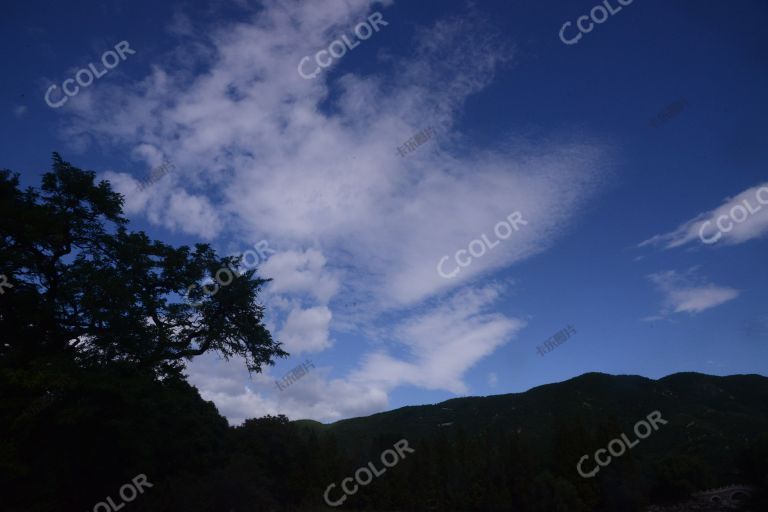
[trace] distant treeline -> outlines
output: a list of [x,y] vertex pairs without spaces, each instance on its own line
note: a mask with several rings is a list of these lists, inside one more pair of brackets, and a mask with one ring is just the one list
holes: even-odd
[[[354,455],[347,454],[333,432],[292,423],[282,416],[248,420],[242,426],[232,427],[181,378],[159,380],[116,364],[105,368],[84,370],[60,360],[55,368],[45,364],[22,369],[3,369],[0,385],[0,453],[3,511],[88,511],[135,476],[144,473],[154,485],[128,505],[124,511],[229,512],[311,510],[329,509],[321,498],[328,485],[340,481],[403,438],[403,431],[375,435]],[[632,452],[615,461],[592,480],[579,477],[574,464],[589,446],[598,446],[605,436],[590,440],[582,426],[559,422],[550,448],[534,445],[510,429],[465,430],[444,428],[429,438],[410,439],[415,452],[339,506],[341,510],[573,511],[633,511],[650,504],[683,498],[693,491],[713,487],[735,474],[745,483],[764,484],[768,462],[768,434],[738,454],[740,467],[717,467],[705,456],[677,455],[641,463]],[[606,419],[603,428],[607,434],[615,430]]]

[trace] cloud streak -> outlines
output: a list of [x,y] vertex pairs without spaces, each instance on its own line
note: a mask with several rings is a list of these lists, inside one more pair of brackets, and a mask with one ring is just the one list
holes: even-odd
[[707,283],[695,277],[696,268],[685,274],[681,274],[675,271],[667,271],[650,274],[648,278],[664,296],[662,309],[659,315],[648,318],[648,320],[656,320],[674,313],[682,313],[697,314],[735,299],[740,294],[739,290]]
[[671,249],[694,243],[707,244],[721,243],[727,245],[736,245],[764,236],[768,231],[768,181],[745,190],[734,197],[725,199],[722,205],[712,210],[700,214],[694,218],[682,224],[672,232],[657,235],[640,243],[638,247],[651,246],[661,246],[665,249]]

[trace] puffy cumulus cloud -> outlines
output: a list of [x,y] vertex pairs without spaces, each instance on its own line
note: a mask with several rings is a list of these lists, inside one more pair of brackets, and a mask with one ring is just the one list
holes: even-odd
[[331,312],[325,305],[306,309],[299,307],[294,308],[289,314],[279,334],[278,338],[288,352],[292,354],[300,354],[304,352],[312,352],[321,351],[331,346],[331,342],[329,338],[329,326],[332,316]]
[[131,175],[124,173],[112,171],[108,171],[103,174],[103,178],[109,181],[113,189],[121,194],[125,197],[124,210],[128,215],[131,215],[143,212],[148,202],[153,196],[147,188],[143,191],[139,189],[141,183],[139,179],[135,179]]
[[736,298],[740,292],[736,289],[709,284],[696,276],[696,267],[683,274],[673,271],[665,271],[652,274],[648,277],[664,295],[664,300],[661,312],[657,315],[647,319],[649,320],[660,319],[672,313],[685,313],[696,314],[727,302]]
[[162,163],[164,155],[160,149],[150,144],[140,144],[133,149],[134,156],[146,162],[151,168],[159,165]]
[[226,361],[213,354],[208,354],[196,358],[187,364],[187,373],[189,382],[198,388],[203,399],[213,401],[221,414],[225,416],[233,424],[238,424],[248,418],[263,416],[267,414],[276,414],[275,403],[253,391],[250,386],[265,388],[271,383],[274,385],[267,368],[264,373],[249,375],[244,361],[237,358]]
[[[265,300],[274,306],[269,320],[274,324],[279,323],[279,317],[283,317],[282,327],[277,337],[285,346],[286,350],[293,354],[321,351],[333,346],[329,336],[332,313],[328,306],[330,300],[339,290],[339,278],[326,267],[326,260],[321,251],[314,249],[306,250],[289,250],[276,253],[260,266],[259,273],[265,277],[273,279],[266,288]],[[313,306],[305,307],[301,304],[315,301]],[[287,315],[280,315],[281,310],[288,311]]]
[[406,356],[396,357],[384,351],[373,352],[366,356],[361,367],[350,375],[350,381],[376,384],[388,389],[407,384],[433,389],[446,390],[456,393],[465,393],[469,390],[463,381],[464,373],[481,359],[509,340],[526,325],[524,321],[485,311],[499,296],[501,290],[493,285],[482,288],[462,290],[445,303],[437,306],[428,312],[405,321],[394,330],[400,346],[405,349]]
[[500,295],[501,289],[495,286],[462,290],[447,301],[418,316],[402,322],[393,329],[399,346],[407,353],[401,359],[381,350],[366,355],[360,365],[343,378],[329,379],[327,368],[312,370],[282,391],[278,391],[269,372],[253,375],[252,386],[245,386],[248,376],[243,363],[235,359],[225,362],[208,355],[197,359],[189,365],[190,381],[200,389],[203,397],[214,402],[231,423],[240,423],[246,418],[281,413],[292,419],[309,418],[326,421],[368,414],[385,409],[388,405],[388,394],[393,388],[404,385],[413,385],[436,390],[445,390],[460,394],[469,392],[463,380],[464,373],[480,360],[511,339],[526,324],[522,320],[485,312]]
[[221,414],[225,416],[231,424],[241,424],[245,419],[269,415],[284,414],[293,420],[309,418],[321,421],[332,421],[347,417],[366,415],[385,409],[388,405],[387,392],[382,388],[353,383],[340,379],[326,379],[327,368],[310,369],[308,373],[280,392],[275,384],[276,378],[268,368],[261,374],[248,375],[244,362],[236,358],[225,362],[210,354],[194,359],[188,366],[189,381],[199,389],[202,397],[215,403]]
[[208,240],[215,238],[220,229],[219,219],[208,198],[202,195],[192,195],[183,190],[172,192],[166,201],[166,209],[164,215],[154,211],[149,216],[150,220],[161,223],[171,230],[179,229],[190,233],[194,233]]
[[[508,340],[525,325],[523,321],[484,311],[499,297],[500,288],[490,286],[476,290],[464,290],[446,302],[419,316],[403,322],[394,329],[399,344],[406,349],[407,357],[400,359],[383,352],[367,354],[360,366],[343,379],[327,379],[323,370],[312,371],[281,392],[277,392],[270,375],[254,375],[256,390],[241,384],[247,381],[247,373],[238,361],[223,362],[207,356],[190,363],[190,381],[199,387],[204,398],[214,401],[231,422],[238,423],[245,418],[280,412],[294,419],[303,418],[331,420],[383,410],[388,404],[388,393],[397,386],[408,384],[460,393],[468,392],[462,380],[465,371]],[[316,330],[310,329],[309,336]]]
[[[173,231],[181,231],[194,234],[208,241],[213,240],[222,231],[222,221],[209,198],[202,194],[191,194],[184,190],[173,187],[171,179],[160,179],[143,188],[141,186],[143,178],[137,179],[128,174],[108,170],[103,177],[109,180],[114,190],[125,196],[124,210],[128,215],[137,214],[145,214],[149,221]],[[153,155],[149,160],[157,161]]]
[[309,294],[322,304],[328,304],[329,300],[337,293],[339,286],[339,281],[326,267],[327,262],[321,251],[314,249],[308,249],[303,251],[288,250],[276,254],[260,266],[260,275],[274,280],[269,284],[269,292],[275,294]]
[[666,249],[670,249],[692,243],[710,244],[721,243],[727,245],[735,245],[764,236],[768,231],[768,181],[759,185],[747,189],[732,198],[726,198],[720,206],[712,210],[700,214],[694,218],[684,223],[672,232],[657,235],[641,243],[640,247],[651,245],[659,245]]
[[229,360],[225,360],[214,354],[209,353],[193,359],[187,366],[187,372],[190,378],[190,382],[198,387],[215,393],[238,394],[244,390],[245,383],[249,382],[262,386],[273,382],[270,376],[270,368],[266,367],[263,373],[254,373],[249,375],[246,364],[242,359],[235,357]]
[[331,421],[351,417],[367,415],[384,410],[388,407],[388,394],[386,390],[378,386],[356,382],[352,382],[347,379],[325,379],[320,370],[318,373],[310,373],[284,390],[279,398],[280,411],[292,418],[313,418],[318,420]]
[[215,404],[220,414],[227,418],[228,422],[232,425],[238,425],[243,423],[246,419],[270,415],[285,414],[279,410],[276,403],[253,391],[246,385],[241,393],[232,393],[218,392],[203,388],[199,388],[202,398],[206,400],[211,401]]

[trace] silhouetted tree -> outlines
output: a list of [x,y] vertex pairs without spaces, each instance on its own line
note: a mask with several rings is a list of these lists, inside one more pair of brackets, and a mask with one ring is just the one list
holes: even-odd
[[[177,510],[176,502],[165,493],[174,487],[189,490],[204,480],[214,489],[229,457],[227,421],[186,382],[181,372],[186,361],[210,351],[225,357],[244,357],[249,370],[258,372],[277,357],[287,356],[262,323],[263,307],[255,301],[264,280],[255,278],[253,270],[235,276],[214,295],[204,297],[199,287],[192,290],[190,302],[183,299],[188,288],[224,268],[238,264],[237,258],[219,258],[208,245],[174,247],[150,239],[142,232],[129,232],[122,212],[123,198],[104,181],[95,183],[95,173],[75,168],[54,154],[52,171],[43,175],[41,188],[20,189],[18,174],[0,170],[0,273],[7,284],[0,295],[0,490],[3,510],[88,510],[141,472],[166,485],[134,507],[138,510]],[[255,487],[249,496],[269,503],[276,490]]]
[[194,251],[186,246],[176,248],[148,238],[143,232],[133,233],[126,230],[127,221],[122,215],[123,197],[112,190],[107,182],[94,183],[95,173],[74,168],[54,153],[52,171],[44,175],[41,190],[19,190],[18,175],[0,170],[0,271],[13,287],[0,296],[0,332],[4,333],[0,350],[0,365],[20,365],[40,356],[74,358],[81,366],[100,365],[118,361],[164,374],[179,371],[184,361],[212,350],[226,358],[235,355],[243,357],[251,371],[260,371],[263,364],[273,364],[273,358],[287,355],[262,324],[263,307],[256,303],[257,293],[266,280],[253,278],[254,269],[237,276],[227,269],[218,276],[225,283],[232,275],[232,282],[207,297],[199,286],[189,290],[190,301],[183,300],[189,287],[239,262],[235,257],[218,258],[208,244],[196,244]]

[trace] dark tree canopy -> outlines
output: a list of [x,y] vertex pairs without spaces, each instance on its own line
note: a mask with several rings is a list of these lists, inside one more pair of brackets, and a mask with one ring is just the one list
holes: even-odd
[[250,371],[260,371],[263,365],[274,364],[273,358],[287,356],[262,323],[264,308],[256,302],[258,292],[266,280],[254,277],[254,269],[243,273],[213,296],[205,295],[196,287],[187,302],[184,298],[190,286],[216,274],[217,270],[239,264],[238,257],[218,257],[208,244],[176,247],[151,239],[143,232],[129,232],[122,210],[123,198],[105,181],[95,182],[95,172],[77,169],[53,153],[53,170],[44,175],[40,189],[20,190],[18,176],[6,170],[0,171],[0,274],[5,275],[9,286],[0,297],[0,365],[15,366],[40,358],[62,358],[74,360],[80,367],[117,363],[163,375],[180,372],[185,360],[213,351],[224,357],[243,356]]

